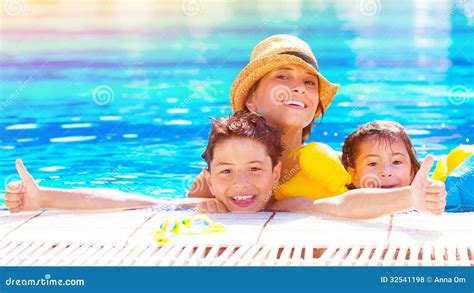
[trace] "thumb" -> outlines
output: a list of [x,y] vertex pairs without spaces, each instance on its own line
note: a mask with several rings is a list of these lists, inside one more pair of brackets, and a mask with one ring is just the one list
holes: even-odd
[[33,180],[33,178],[29,172],[28,172],[21,159],[17,159],[16,162],[16,168],[18,173],[23,181],[28,181]]
[[427,179],[428,175],[429,172],[434,162],[434,158],[430,155],[428,155],[424,160],[417,173],[415,179]]

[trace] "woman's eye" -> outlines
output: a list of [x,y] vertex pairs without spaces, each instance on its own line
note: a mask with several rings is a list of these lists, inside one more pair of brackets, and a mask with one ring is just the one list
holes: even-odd
[[404,163],[403,162],[398,160],[396,160],[392,163],[395,165],[399,165]]
[[258,167],[252,167],[251,166],[250,171],[255,172],[255,171],[259,171],[262,169]]
[[377,163],[376,162],[370,162],[366,165],[369,166],[373,167],[377,166]]
[[304,82],[306,83],[305,84],[310,86],[314,86],[317,84],[313,81],[309,80]]
[[231,172],[231,170],[229,169],[225,169],[219,172],[222,174],[230,174]]
[[276,78],[282,80],[286,80],[289,78],[287,76],[283,75],[277,75]]

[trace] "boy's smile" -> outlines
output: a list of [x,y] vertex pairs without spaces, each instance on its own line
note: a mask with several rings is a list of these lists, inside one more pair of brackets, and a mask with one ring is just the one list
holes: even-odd
[[240,195],[232,196],[231,198],[235,205],[242,208],[246,208],[254,204],[256,204],[255,203],[257,196],[255,195],[250,194],[246,195]]

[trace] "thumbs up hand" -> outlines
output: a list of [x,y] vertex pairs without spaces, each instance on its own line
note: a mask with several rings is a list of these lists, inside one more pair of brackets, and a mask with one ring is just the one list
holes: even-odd
[[440,181],[429,179],[428,174],[434,162],[433,156],[429,155],[425,159],[413,180],[411,186],[411,191],[413,207],[417,210],[437,215],[443,214],[446,204],[446,200],[447,192],[444,183]]
[[19,175],[22,181],[17,181],[11,182],[7,185],[5,199],[5,204],[9,211],[13,213],[23,211],[31,211],[36,210],[41,208],[40,188],[31,175],[27,170],[20,159],[16,159],[16,168]]

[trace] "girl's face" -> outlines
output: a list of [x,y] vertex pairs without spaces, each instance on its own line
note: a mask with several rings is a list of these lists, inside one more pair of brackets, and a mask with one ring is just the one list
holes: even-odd
[[410,185],[414,175],[412,170],[412,166],[408,152],[403,142],[375,141],[369,139],[361,143],[359,147],[359,154],[355,161],[355,168],[348,167],[348,170],[352,177],[352,183],[357,188],[393,188],[406,186]]
[[319,88],[318,77],[299,65],[285,65],[274,70],[265,75],[259,82],[257,87],[251,94],[246,103],[248,109],[263,116],[270,125],[286,130],[302,129],[311,123],[316,112],[319,101]]

